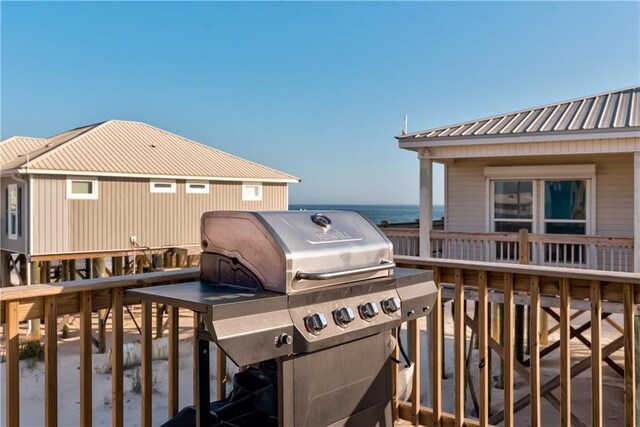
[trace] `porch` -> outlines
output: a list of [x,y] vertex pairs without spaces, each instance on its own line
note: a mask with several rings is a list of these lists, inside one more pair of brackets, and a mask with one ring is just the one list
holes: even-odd
[[[412,390],[406,403],[396,397],[394,404],[396,419],[424,425],[521,425],[521,415],[526,412],[532,426],[543,425],[543,404],[555,408],[562,425],[603,425],[603,400],[619,397],[620,425],[636,425],[638,349],[640,326],[637,305],[640,301],[640,278],[637,274],[519,265],[398,256],[394,259],[399,266],[434,270],[440,296],[424,329],[424,320],[409,321],[401,337],[408,347],[415,374],[411,379]],[[33,412],[35,407],[21,397],[20,383],[29,372],[21,370],[19,354],[21,344],[20,321],[44,318],[45,332],[42,424],[49,426],[63,425],[76,418],[84,427],[96,423],[92,394],[95,373],[92,346],[96,311],[106,309],[110,311],[111,381],[110,403],[112,426],[125,426],[125,409],[123,345],[124,325],[126,317],[137,318],[140,329],[132,332],[141,342],[141,393],[138,407],[129,410],[139,411],[138,424],[145,426],[156,425],[175,414],[180,407],[179,382],[180,335],[188,334],[191,326],[183,324],[189,313],[167,306],[168,320],[157,323],[156,335],[166,333],[168,338],[168,361],[161,367],[168,379],[165,389],[155,391],[154,372],[151,354],[154,306],[127,297],[126,289],[196,280],[199,273],[195,268],[128,276],[92,279],[58,284],[3,289],[0,299],[0,320],[4,325],[6,357],[3,369],[5,403],[4,424],[11,427],[18,426],[26,411]],[[59,403],[73,397],[59,392],[59,341],[57,331],[58,318],[68,314],[79,316],[79,402],[77,414],[61,413]],[[589,374],[591,403],[589,411],[576,410],[571,386],[579,374]],[[559,341],[546,346],[541,344],[539,337],[541,313],[554,314],[558,322]],[[217,397],[223,397],[232,370],[223,354],[216,352]],[[622,376],[621,394],[603,393],[603,371],[610,367],[615,375]],[[551,352],[559,353],[559,373],[548,380],[541,375],[541,364]],[[528,342],[518,335],[515,314],[523,306],[530,307]],[[603,323],[612,313],[622,319],[619,336],[603,340]],[[445,299],[456,308],[473,301],[474,309],[452,310],[452,330],[445,331],[443,319]],[[453,366],[454,393],[445,395],[443,385],[443,361]],[[453,339],[452,354],[444,354],[443,338],[447,334]],[[155,411],[158,394],[166,396],[166,411]],[[588,354],[585,358],[575,351],[576,345],[587,345]],[[494,374],[503,379],[498,390],[491,381]],[[580,311],[589,321],[579,324],[576,314]],[[520,379],[528,385],[517,389],[513,386]],[[501,324],[502,337],[493,327]],[[495,405],[496,396],[501,396],[502,404]]]

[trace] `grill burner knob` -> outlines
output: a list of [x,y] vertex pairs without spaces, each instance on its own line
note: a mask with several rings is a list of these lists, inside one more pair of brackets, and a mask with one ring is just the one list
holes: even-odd
[[356,319],[352,309],[349,307],[343,307],[334,311],[333,316],[334,314],[334,319],[337,324],[342,327],[346,327],[349,323]]
[[383,310],[386,314],[391,315],[400,310],[401,306],[401,302],[399,298],[397,297],[393,297],[382,301],[381,305]]
[[361,317],[365,320],[370,320],[374,317],[379,313],[377,305],[373,302],[368,302],[359,306],[359,312]]
[[319,334],[323,329],[327,327],[328,323],[325,317],[322,313],[315,313],[305,318],[305,325],[308,331],[314,334]]

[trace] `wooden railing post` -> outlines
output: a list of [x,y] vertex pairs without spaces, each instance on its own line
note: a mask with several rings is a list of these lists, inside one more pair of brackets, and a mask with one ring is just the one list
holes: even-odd
[[411,403],[412,409],[411,413],[412,423],[415,426],[420,425],[421,394],[420,385],[421,374],[420,351],[420,332],[419,325],[417,320],[410,320],[407,325],[407,332],[409,337],[411,357],[414,365],[414,371],[412,381]]
[[561,407],[561,427],[567,427],[571,425],[571,367],[570,344],[570,281],[563,277],[560,281],[560,339],[561,343],[560,348],[560,389],[561,395],[560,399]]
[[601,336],[601,318],[602,314],[601,303],[601,283],[593,280],[590,284],[591,314],[591,370],[592,392],[592,425],[597,426],[602,426],[602,359]]
[[454,408],[455,422],[455,427],[460,427],[464,426],[465,414],[465,361],[466,329],[464,319],[464,285],[462,271],[461,269],[455,269],[455,278],[454,301],[455,306],[454,313],[454,345],[455,371],[454,375],[455,389],[455,404]]
[[56,297],[52,296],[48,296],[44,298],[45,317],[45,410],[45,425],[48,427],[57,427],[58,403],[58,397],[57,388],[58,384],[57,375],[57,320]]
[[91,427],[92,423],[92,326],[92,295],[91,291],[85,291],[80,294],[80,392],[80,422],[82,427]]
[[489,397],[491,390],[489,375],[489,358],[488,311],[488,300],[487,277],[486,272],[478,271],[478,309],[479,313],[478,320],[478,341],[479,381],[480,394],[479,413],[479,423],[481,427],[485,427],[489,425],[488,419],[489,417]]
[[112,323],[112,337],[111,360],[112,386],[112,427],[123,427],[123,290],[115,287],[112,291],[111,311]]
[[443,325],[442,316],[443,310],[441,296],[441,272],[440,268],[436,267],[434,273],[434,277],[437,290],[436,298],[433,309],[431,313],[433,328],[431,335],[432,359],[432,375],[433,425],[435,427],[441,427],[442,409],[442,384],[443,342]]
[[5,371],[5,400],[6,406],[5,419],[7,427],[19,427],[20,402],[19,379],[19,330],[18,313],[19,301],[10,301],[5,304],[5,330],[6,348]]
[[150,427],[152,423],[152,356],[151,352],[152,348],[152,303],[148,301],[142,301],[142,320],[141,325],[142,335],[141,344],[142,350],[141,373],[141,425],[144,427]]
[[514,426],[514,410],[513,406],[514,402],[514,365],[513,342],[514,333],[513,326],[513,273],[504,273],[503,332],[504,336],[503,343],[504,377],[504,385],[503,389],[504,393],[504,426]]
[[636,361],[635,322],[635,315],[634,288],[632,284],[623,284],[624,330],[624,378],[625,400],[624,410],[625,414],[625,426],[632,427],[636,427]]
[[541,307],[540,298],[539,277],[533,275],[530,280],[530,305],[529,309],[530,315],[529,338],[530,352],[530,377],[531,413],[531,427],[541,427],[540,387],[540,356],[539,327],[540,311]]
[[179,407],[179,307],[169,307],[169,337],[168,372],[168,417],[171,418],[177,414]]

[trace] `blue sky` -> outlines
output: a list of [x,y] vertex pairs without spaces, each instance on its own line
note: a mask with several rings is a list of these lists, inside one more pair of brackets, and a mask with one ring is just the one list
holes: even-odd
[[[418,203],[418,161],[414,153],[398,149],[394,138],[400,131],[404,115],[408,113],[410,132],[637,84],[640,80],[640,3],[588,2],[550,3],[416,3],[13,3],[1,2],[1,138],[13,135],[47,136],[82,125],[114,118],[143,121],[303,178],[303,182],[290,188],[291,203]],[[442,203],[442,174],[438,167],[435,179],[435,203]]]

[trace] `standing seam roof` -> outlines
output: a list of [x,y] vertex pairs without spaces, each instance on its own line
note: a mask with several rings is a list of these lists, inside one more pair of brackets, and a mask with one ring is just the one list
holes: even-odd
[[514,136],[522,134],[611,129],[640,127],[640,85],[605,93],[509,113],[492,117],[427,130],[398,136],[399,140],[447,138],[490,135],[509,135]]

